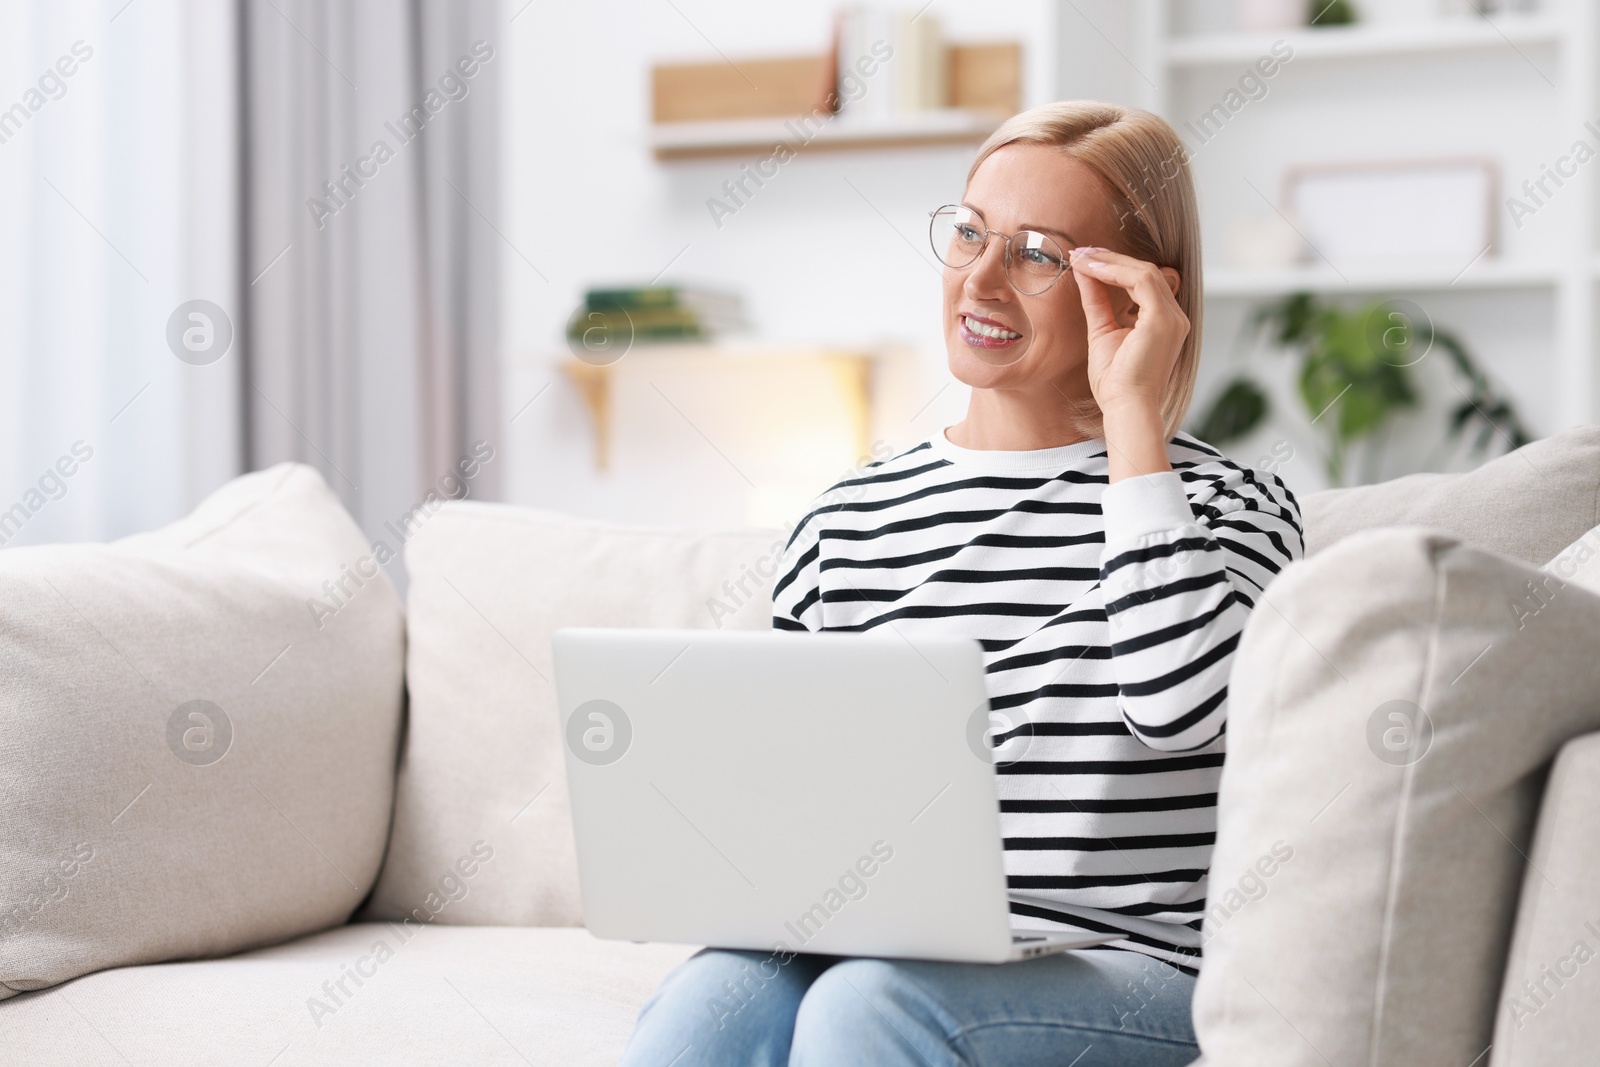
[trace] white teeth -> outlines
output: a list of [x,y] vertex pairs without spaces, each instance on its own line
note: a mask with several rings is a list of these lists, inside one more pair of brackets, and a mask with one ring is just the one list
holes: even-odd
[[990,326],[975,320],[969,316],[963,314],[962,319],[967,329],[978,335],[991,338],[1008,340],[1020,337],[1020,333],[1004,329],[1000,327]]

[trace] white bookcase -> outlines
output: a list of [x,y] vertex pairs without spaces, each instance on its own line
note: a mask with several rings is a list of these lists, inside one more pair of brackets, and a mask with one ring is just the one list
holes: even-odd
[[[1355,26],[1245,33],[1229,31],[1227,0],[1140,0],[1128,10],[1121,90],[1178,127],[1207,109],[1278,39],[1292,45],[1295,55],[1268,83],[1268,94],[1240,109],[1215,139],[1191,151],[1207,243],[1207,348],[1230,343],[1227,337],[1211,339],[1213,322],[1226,332],[1260,301],[1301,289],[1370,299],[1389,295],[1416,301],[1459,335],[1511,394],[1538,434],[1600,418],[1596,300],[1600,277],[1596,201],[1600,194],[1600,157],[1585,164],[1521,227],[1515,226],[1504,201],[1581,138],[1600,151],[1600,141],[1584,124],[1600,118],[1596,81],[1596,5],[1588,0],[1543,0],[1537,12],[1480,19],[1437,14],[1438,0],[1356,0],[1364,22]],[[1293,164],[1463,155],[1491,156],[1500,170],[1494,251],[1461,270],[1337,272],[1320,263],[1268,271],[1236,270],[1213,256],[1230,217],[1269,209],[1262,196],[1276,198],[1283,169]]]

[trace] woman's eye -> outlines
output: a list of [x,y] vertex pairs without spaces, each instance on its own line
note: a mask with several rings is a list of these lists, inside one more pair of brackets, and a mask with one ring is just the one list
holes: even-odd
[[1023,254],[1029,264],[1053,268],[1061,265],[1061,259],[1042,249],[1034,248],[1025,250]]
[[964,242],[975,243],[980,237],[978,230],[970,225],[957,225],[956,230],[958,238]]

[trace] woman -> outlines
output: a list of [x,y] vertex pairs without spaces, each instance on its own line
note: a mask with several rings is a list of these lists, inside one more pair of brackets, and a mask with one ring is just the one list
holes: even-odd
[[768,954],[706,949],[673,971],[643,1010],[624,1064],[970,1065],[1183,1065],[1198,1056],[1190,1020],[1226,724],[1228,667],[1246,617],[1273,575],[1304,552],[1296,500],[1277,477],[1240,467],[1178,428],[1192,396],[1198,360],[1201,295],[1197,211],[1184,151],[1171,127],[1154,114],[1092,102],[1059,102],[1011,118],[979,150],[961,203],[933,212],[932,239],[943,269],[943,317],[950,372],[973,388],[965,420],[833,487],[792,532],[774,589],[774,628],[965,635],[982,642],[996,733],[1001,819],[1014,925],[1024,929],[1083,929],[1120,935],[1104,947],[1000,966],[796,955],[776,967]]

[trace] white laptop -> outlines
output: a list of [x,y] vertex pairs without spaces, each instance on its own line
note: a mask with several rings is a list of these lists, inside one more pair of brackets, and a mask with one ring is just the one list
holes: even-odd
[[1016,960],[1114,940],[1103,934],[1013,932],[1004,875],[989,713],[980,644],[968,638],[906,638],[891,630],[862,633],[566,628],[553,633],[555,671],[586,926],[596,937],[760,950],[981,962]]

